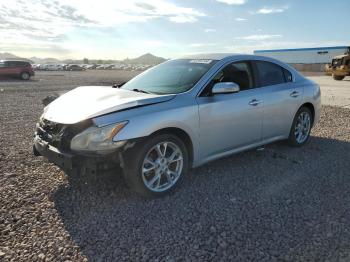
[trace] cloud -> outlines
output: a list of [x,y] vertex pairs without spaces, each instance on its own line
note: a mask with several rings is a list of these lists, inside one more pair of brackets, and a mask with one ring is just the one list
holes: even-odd
[[203,32],[209,33],[218,31],[216,29],[208,28],[203,30],[205,31]]
[[219,44],[217,43],[193,43],[188,45],[190,46],[188,47],[198,48],[209,47],[213,46],[217,46]]
[[245,21],[248,19],[244,18],[235,18],[235,20],[239,22]]
[[44,0],[26,0],[24,1],[0,0],[0,26],[1,46],[6,49],[12,45],[14,50],[20,50],[19,46],[25,44],[34,48],[50,46],[52,50],[59,49],[60,45],[65,42],[67,36],[71,32],[81,28],[107,28],[116,27],[130,23],[135,23],[146,22],[151,20],[160,19],[175,23],[191,23],[195,22],[200,18],[206,16],[206,14],[190,7],[185,7],[172,3],[167,0],[149,0],[145,1],[135,0],[122,1],[110,0],[104,0],[103,3],[95,0],[62,0],[58,1]]
[[141,2],[139,3],[135,3],[135,5],[140,7],[144,9],[151,10],[156,10],[156,7],[150,4]]
[[281,38],[282,36],[283,35],[275,34],[254,34],[256,35],[252,35],[241,37],[236,37],[237,40],[246,40],[257,41],[273,39],[277,38]]
[[145,40],[147,41],[143,41],[143,45],[146,47],[150,48],[155,47],[159,47],[164,45],[165,44],[161,41],[155,40]]
[[113,0],[104,0],[102,4],[94,0],[75,1],[67,0],[60,0],[78,10],[78,13],[95,21],[100,25],[109,26],[116,26],[124,23],[143,22],[154,19],[161,18],[166,19],[169,21],[177,23],[189,23],[197,21],[197,19],[207,15],[193,8],[180,6],[165,0],[150,0],[146,1],[130,0],[121,2]]
[[216,0],[217,2],[224,3],[230,5],[242,5],[246,3],[248,1],[244,0]]
[[266,14],[281,13],[285,11],[289,8],[288,6],[284,6],[284,7],[277,8],[271,7],[264,7],[260,9],[255,12],[252,13],[254,14]]
[[177,15],[179,16],[174,16],[169,18],[170,21],[177,23],[192,23],[197,21],[197,18],[196,18],[192,16],[181,16]]

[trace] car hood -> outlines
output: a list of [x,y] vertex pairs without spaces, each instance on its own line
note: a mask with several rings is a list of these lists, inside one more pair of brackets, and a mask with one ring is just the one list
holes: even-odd
[[177,95],[164,95],[148,94],[116,88],[100,86],[83,86],[74,89],[62,95],[49,104],[44,110],[43,118],[55,122],[65,124],[72,124],[91,118],[105,114],[126,109],[168,101]]

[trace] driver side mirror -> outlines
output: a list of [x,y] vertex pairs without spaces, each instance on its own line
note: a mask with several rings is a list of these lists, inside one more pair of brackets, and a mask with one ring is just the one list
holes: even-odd
[[223,94],[236,93],[240,91],[240,89],[239,85],[233,82],[220,82],[215,84],[212,89],[212,94]]

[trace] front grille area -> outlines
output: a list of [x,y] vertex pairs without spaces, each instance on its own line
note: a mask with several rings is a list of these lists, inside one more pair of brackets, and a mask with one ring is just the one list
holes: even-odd
[[38,125],[37,126],[37,135],[44,141],[53,146],[57,148],[61,148],[61,140],[64,132],[67,126],[62,124],[57,123],[44,119],[40,119],[40,121]]
[[42,118],[37,126],[36,132],[39,137],[50,145],[60,150],[66,151],[70,151],[70,142],[73,137],[77,134],[81,132],[92,125],[92,121],[90,120],[83,121],[75,124],[69,125],[57,123]]

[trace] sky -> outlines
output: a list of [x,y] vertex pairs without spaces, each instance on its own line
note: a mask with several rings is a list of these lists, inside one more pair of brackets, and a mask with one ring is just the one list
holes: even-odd
[[9,52],[24,57],[54,57],[62,59],[81,59],[85,57],[92,59],[120,59],[136,57],[148,52],[167,58],[175,58],[186,54],[216,52],[251,53],[257,49],[269,49],[350,45],[349,20],[350,0],[319,0],[315,1],[295,0],[136,0],[0,0],[0,52]]

